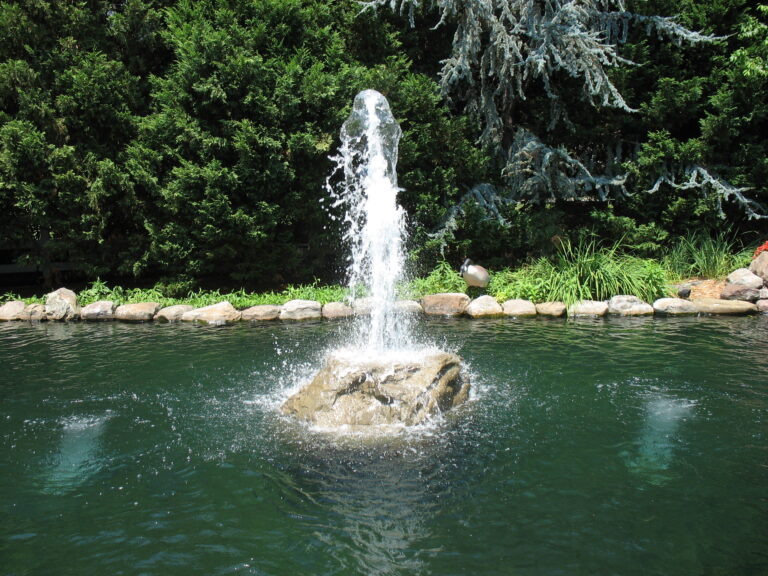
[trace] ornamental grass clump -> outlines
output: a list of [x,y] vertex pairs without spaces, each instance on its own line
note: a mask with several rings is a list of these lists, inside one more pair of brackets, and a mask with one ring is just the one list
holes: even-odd
[[608,247],[603,247],[596,239],[580,240],[576,245],[567,239],[560,244],[557,256],[549,271],[548,279],[548,300],[561,301],[568,305],[584,300],[607,300],[616,295],[634,295],[647,302],[651,302],[667,294],[667,276],[662,266],[654,261],[636,257],[620,251],[621,245],[619,241]]
[[492,293],[501,301],[510,298],[524,298],[535,302],[550,301],[563,301],[567,306],[583,300],[606,300],[617,295],[634,295],[649,303],[667,294],[667,275],[663,267],[656,262],[620,252],[620,242],[606,248],[593,238],[574,244],[568,240],[563,241],[554,260],[543,258],[520,270],[513,272],[506,271],[491,282]]
[[666,270],[656,261],[636,257],[621,251],[621,243],[617,242],[609,247],[604,247],[597,240],[589,239],[574,244],[568,240],[562,242],[554,259],[541,258],[530,264],[516,270],[505,269],[491,274],[488,292],[501,302],[511,299],[524,299],[534,302],[561,301],[568,305],[584,300],[606,300],[617,295],[634,295],[647,302],[652,302],[658,298],[668,295],[668,280]]
[[725,277],[737,268],[748,266],[751,258],[751,252],[740,247],[728,231],[714,236],[697,232],[681,238],[672,248],[664,259],[664,264],[676,278],[688,278],[695,277],[716,279]]

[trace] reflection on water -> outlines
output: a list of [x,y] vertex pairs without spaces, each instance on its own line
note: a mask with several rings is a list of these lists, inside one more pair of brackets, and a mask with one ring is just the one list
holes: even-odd
[[396,456],[349,459],[325,466],[314,479],[319,499],[332,510],[333,530],[328,532],[329,525],[315,532],[322,539],[334,533],[336,542],[332,549],[335,560],[351,573],[377,575],[402,574],[417,574],[421,572],[422,564],[417,552],[419,539],[427,536],[427,527],[423,525],[424,508],[429,503],[423,481],[413,476],[414,472],[410,466],[406,466]]
[[626,463],[629,469],[645,478],[648,482],[658,485],[663,484],[671,478],[669,471],[673,463],[676,448],[681,442],[681,425],[693,415],[695,403],[689,400],[667,397],[663,395],[656,395],[646,401],[643,427],[637,442],[637,447],[634,453],[625,453]]
[[105,424],[109,418],[109,414],[98,417],[72,417],[64,419],[61,423],[61,433],[57,451],[50,457],[42,477],[43,482],[42,491],[49,494],[63,494],[73,490],[101,467],[99,455],[99,448],[100,438],[103,433]]

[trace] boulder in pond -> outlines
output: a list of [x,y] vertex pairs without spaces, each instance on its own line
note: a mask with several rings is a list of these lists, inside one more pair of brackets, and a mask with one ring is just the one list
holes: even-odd
[[281,307],[276,305],[258,305],[250,307],[242,311],[241,316],[242,321],[258,322],[259,321],[270,321],[279,319],[280,315]]
[[165,307],[160,309],[155,315],[154,320],[161,323],[173,323],[180,322],[183,315],[184,314],[194,309],[191,305],[180,304]]
[[605,316],[608,310],[608,305],[605,301],[583,300],[572,304],[567,310],[567,316],[574,318],[597,317]]
[[103,301],[96,301],[81,308],[81,319],[88,321],[105,321],[114,320],[116,306],[113,301],[101,300]]
[[215,304],[191,310],[183,314],[181,318],[182,322],[191,322],[203,324],[211,326],[221,326],[238,322],[241,318],[241,313],[237,310],[227,301],[223,301]]
[[464,313],[473,318],[485,318],[502,316],[504,313],[502,307],[495,298],[489,295],[483,295],[472,300],[465,309]]
[[361,428],[417,425],[466,401],[469,393],[469,379],[462,369],[461,358],[454,354],[443,352],[430,352],[407,357],[368,359],[349,354],[336,354],[329,357],[323,367],[310,383],[287,400],[282,407],[283,413],[324,428],[351,427],[355,429]]
[[608,314],[622,316],[635,316],[652,315],[654,311],[653,307],[636,296],[632,295],[618,295],[611,298],[608,302]]
[[562,302],[544,302],[536,304],[536,310],[538,315],[550,317],[561,317],[565,315],[566,311],[566,305]]
[[47,319],[45,313],[45,305],[34,303],[27,306],[21,316],[21,320],[34,321],[42,321]]
[[320,302],[300,299],[287,301],[282,307],[279,316],[280,320],[297,321],[317,319],[322,318],[322,307]]
[[759,312],[766,313],[768,313],[768,299],[761,299],[756,302],[756,306]]
[[695,304],[688,300],[677,298],[662,298],[655,301],[652,306],[656,313],[670,315],[686,315],[697,314],[698,310]]
[[143,302],[137,303],[125,304],[117,307],[115,311],[115,319],[124,322],[148,322],[153,321],[155,315],[162,306],[156,302]]
[[749,302],[737,300],[727,300],[712,298],[704,298],[693,301],[699,314],[720,314],[735,315],[752,314],[758,312],[758,307],[754,304]]
[[77,296],[73,291],[66,288],[60,288],[55,291],[50,293],[46,297],[45,310],[46,318],[50,320],[61,321],[75,320],[80,318],[81,309],[77,301]]
[[330,302],[322,306],[322,317],[331,320],[349,317],[355,315],[355,310],[350,306],[342,302]]
[[448,316],[458,316],[464,313],[470,301],[470,297],[462,293],[439,293],[424,296],[421,300],[421,305],[425,313],[429,315]]
[[537,310],[535,305],[531,301],[523,299],[510,299],[503,303],[502,308],[504,315],[514,317],[532,317],[537,315]]
[[0,306],[0,321],[9,321],[20,320],[26,307],[25,303],[22,301],[10,301]]
[[399,300],[395,302],[394,309],[395,313],[414,315],[422,314],[424,312],[422,306],[417,301],[413,300]]

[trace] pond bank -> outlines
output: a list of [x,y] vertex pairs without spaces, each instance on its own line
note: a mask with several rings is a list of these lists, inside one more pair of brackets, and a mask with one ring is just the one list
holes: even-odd
[[[260,305],[238,310],[227,301],[199,308],[188,305],[178,305],[163,307],[157,302],[147,302],[118,305],[111,301],[98,301],[81,307],[74,292],[64,287],[47,295],[46,304],[26,304],[22,301],[9,301],[0,306],[0,321],[110,321],[133,322],[187,322],[218,326],[242,322],[332,320],[369,314],[372,302],[367,299],[359,299],[353,303],[335,302],[324,304],[311,300],[291,300],[282,305]],[[443,293],[424,296],[419,300],[403,300],[396,303],[394,311],[400,314],[481,318],[503,317],[522,318],[539,316],[557,318],[624,316],[733,315],[768,313],[768,298],[753,302],[713,298],[686,299],[682,298],[661,298],[650,304],[630,295],[616,296],[606,301],[584,301],[568,306],[561,302],[534,303],[528,300],[514,299],[499,303],[491,296],[485,295],[472,299],[464,293]]]

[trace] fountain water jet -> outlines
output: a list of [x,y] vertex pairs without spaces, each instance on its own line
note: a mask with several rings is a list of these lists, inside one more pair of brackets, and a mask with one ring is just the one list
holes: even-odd
[[404,261],[405,213],[395,200],[398,192],[396,169],[399,142],[402,132],[389,107],[387,100],[375,90],[365,90],[355,98],[352,112],[341,128],[341,144],[336,169],[343,172],[343,180],[337,192],[328,182],[329,193],[336,198],[335,206],[343,206],[346,212],[347,229],[343,237],[350,246],[349,283],[354,301],[360,295],[367,296],[370,309],[369,322],[359,322],[356,339],[367,351],[374,352],[403,348],[411,343],[407,323],[393,314],[397,285],[403,276]]
[[350,246],[349,282],[353,301],[363,294],[371,311],[366,318],[358,319],[351,346],[331,352],[325,365],[312,381],[283,405],[283,412],[325,427],[411,425],[420,424],[435,414],[464,402],[468,398],[469,381],[462,369],[459,356],[430,348],[416,349],[412,341],[408,315],[395,313],[396,288],[404,276],[405,215],[396,198],[398,191],[396,169],[399,142],[402,132],[383,95],[373,90],[365,90],[356,96],[351,114],[341,128],[341,145],[334,174],[341,172],[343,178],[339,188],[327,185],[335,207],[344,207],[346,228],[344,238]]

